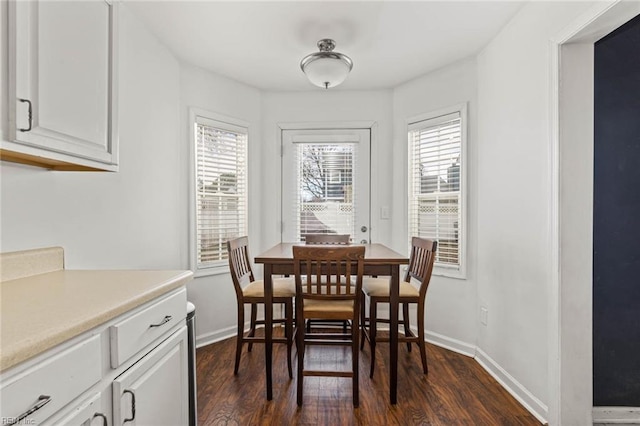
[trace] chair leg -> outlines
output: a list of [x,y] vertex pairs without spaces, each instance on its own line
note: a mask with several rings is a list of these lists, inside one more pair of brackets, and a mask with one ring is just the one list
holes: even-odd
[[[403,303],[403,315],[404,333],[407,338],[411,335],[410,325],[409,312],[409,304],[407,303]],[[411,344],[409,341],[406,343],[408,352],[411,352]]]
[[373,296],[370,300],[369,330],[369,337],[371,357],[370,378],[373,378],[375,363],[376,340],[377,324],[377,303]]
[[[257,305],[254,303],[252,303],[251,306],[250,323],[250,327],[248,335],[250,337],[254,337],[255,335],[256,328],[257,310]],[[249,340],[248,347],[248,352],[252,351],[253,342]]]
[[302,407],[303,401],[303,388],[304,358],[305,346],[304,342],[305,336],[305,321],[300,314],[300,309],[297,312],[297,319],[298,323],[296,329],[297,364],[297,405]]
[[363,292],[361,296],[360,307],[360,316],[361,314],[360,323],[361,332],[360,343],[360,350],[363,350],[365,342],[365,337],[366,315],[366,308],[365,304],[367,300]]
[[288,300],[285,304],[285,318],[286,316],[285,325],[285,334],[287,342],[287,364],[289,376],[290,380],[293,378],[292,369],[292,359],[291,361],[293,338],[293,309],[292,300]]
[[239,365],[241,357],[242,347],[244,335],[244,303],[238,303],[237,310],[238,310],[237,317],[237,328],[236,349],[236,353],[234,369],[234,375],[238,374]]
[[360,331],[357,325],[357,317],[354,316],[351,332],[352,336],[352,358],[353,380],[352,391],[353,395],[353,406],[358,408],[359,404],[359,347],[358,349],[359,344],[358,340]]
[[426,354],[426,349],[424,331],[424,311],[425,307],[424,304],[424,300],[418,303],[417,310],[419,311],[417,312],[418,342],[417,342],[420,350],[421,358],[423,369],[423,374],[428,374],[428,368]]
[[302,300],[301,302],[296,295],[295,304],[295,319],[296,323],[295,332],[297,359],[297,405],[302,407],[303,399],[303,383],[304,361],[304,355],[305,347],[304,349],[305,330],[306,322],[303,313]]

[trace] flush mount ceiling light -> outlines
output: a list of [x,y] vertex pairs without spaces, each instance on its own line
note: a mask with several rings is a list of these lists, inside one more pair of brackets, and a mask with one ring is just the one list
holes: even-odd
[[341,53],[334,52],[335,44],[334,40],[330,39],[320,39],[317,44],[320,51],[308,55],[301,60],[300,67],[312,84],[327,89],[330,87],[334,87],[342,83],[347,77],[353,66],[352,60],[347,56]]

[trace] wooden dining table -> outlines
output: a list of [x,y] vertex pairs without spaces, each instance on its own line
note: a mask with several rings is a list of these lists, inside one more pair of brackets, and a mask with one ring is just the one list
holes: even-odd
[[[398,321],[399,297],[400,265],[409,264],[409,259],[382,244],[365,244],[364,275],[383,276],[390,276],[390,400],[391,404],[397,404],[397,370],[398,348]],[[265,311],[265,351],[266,385],[267,400],[272,400],[272,358],[273,338],[272,334],[273,316],[273,292],[272,275],[294,275],[293,252],[291,248],[295,245],[301,245],[305,243],[279,243],[253,259],[258,264],[263,264]]]

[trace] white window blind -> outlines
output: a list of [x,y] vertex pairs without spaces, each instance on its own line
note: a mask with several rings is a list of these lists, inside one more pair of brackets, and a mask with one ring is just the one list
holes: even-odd
[[462,191],[461,166],[463,161],[462,154],[462,119],[460,111],[427,119],[410,124],[408,128],[409,156],[409,226],[410,235],[438,240],[436,261],[436,265],[460,270],[461,265],[463,237],[462,220]]
[[295,211],[295,217],[299,217],[297,224],[297,236],[302,242],[304,234],[331,233],[355,235],[355,177],[353,172],[356,166],[356,153],[355,144],[347,142],[339,143],[304,143],[295,141],[295,155],[298,172],[296,201],[293,207]]
[[195,117],[195,163],[196,255],[196,268],[201,269],[226,265],[227,254],[226,241],[246,234],[247,226],[247,153],[248,133],[246,128],[201,117]]

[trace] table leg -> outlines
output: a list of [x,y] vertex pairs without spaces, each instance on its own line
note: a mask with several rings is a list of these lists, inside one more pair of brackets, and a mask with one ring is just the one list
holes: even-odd
[[397,404],[397,381],[398,359],[398,322],[399,300],[399,265],[394,265],[392,269],[390,295],[390,375],[390,400],[391,404]]
[[272,350],[273,342],[272,337],[273,325],[273,294],[272,275],[271,264],[264,264],[264,293],[265,329],[264,333],[265,341],[265,357],[266,379],[266,384],[267,400],[272,400]]

